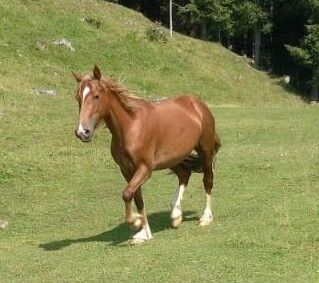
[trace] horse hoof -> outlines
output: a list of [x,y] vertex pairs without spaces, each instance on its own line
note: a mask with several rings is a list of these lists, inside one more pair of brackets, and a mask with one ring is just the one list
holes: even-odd
[[131,245],[139,245],[144,243],[148,240],[142,239],[134,239],[131,241]]
[[180,216],[171,220],[171,225],[175,228],[177,228],[179,224],[180,225],[182,221],[182,215],[180,215]]
[[131,230],[135,231],[139,230],[142,226],[142,216],[140,214],[136,213],[134,213],[132,217],[133,221],[130,223],[129,224],[129,225],[131,229]]
[[207,226],[211,224],[212,223],[212,219],[200,219],[199,224],[199,226],[203,226],[201,227],[206,226]]
[[153,237],[149,229],[145,228],[143,228],[133,236],[133,240],[131,242],[132,245],[140,244],[152,239]]

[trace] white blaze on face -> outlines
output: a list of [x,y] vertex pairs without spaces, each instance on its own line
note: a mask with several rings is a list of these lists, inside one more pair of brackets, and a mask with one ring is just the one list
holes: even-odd
[[89,93],[90,91],[90,88],[87,86],[86,86],[83,91],[83,102],[85,98]]
[[84,129],[82,125],[83,124],[79,124],[78,130],[78,134],[82,134],[85,133]]

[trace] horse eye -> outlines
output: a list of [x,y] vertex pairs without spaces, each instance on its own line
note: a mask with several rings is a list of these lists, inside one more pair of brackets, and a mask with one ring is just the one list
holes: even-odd
[[98,99],[99,97],[99,95],[96,95],[92,97],[95,99]]

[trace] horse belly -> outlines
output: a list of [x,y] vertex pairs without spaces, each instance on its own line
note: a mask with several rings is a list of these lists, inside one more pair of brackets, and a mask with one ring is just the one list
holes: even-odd
[[199,124],[195,121],[191,119],[186,119],[183,116],[184,120],[184,124],[180,126],[172,125],[172,122],[163,130],[159,136],[155,154],[154,163],[155,170],[159,170],[173,167],[177,165],[182,162],[197,145],[198,143],[201,132],[201,128]]

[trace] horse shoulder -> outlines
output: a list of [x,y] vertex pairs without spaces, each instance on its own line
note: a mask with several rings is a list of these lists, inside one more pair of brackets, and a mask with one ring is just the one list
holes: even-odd
[[153,147],[154,140],[152,135],[154,132],[155,126],[154,111],[149,109],[153,109],[153,107],[148,107],[137,113],[135,119],[128,130],[124,135],[123,144],[123,150],[125,154],[129,156],[132,161],[136,164],[142,161],[147,164],[149,159],[152,154],[154,146]]

